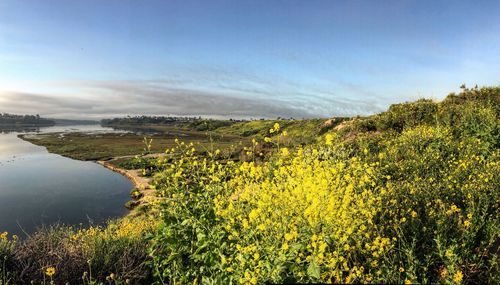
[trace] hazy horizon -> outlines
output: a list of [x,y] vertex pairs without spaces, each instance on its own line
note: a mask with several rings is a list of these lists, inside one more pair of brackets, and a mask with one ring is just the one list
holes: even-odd
[[391,104],[421,98],[443,99],[449,92],[458,91],[461,84],[487,86],[500,85],[500,18],[494,16],[500,13],[500,1],[339,1],[84,1],[25,1],[5,0],[0,2],[0,112],[23,114],[39,114],[45,117],[67,119],[98,119],[142,114],[153,115],[198,116],[217,118],[261,118],[290,117],[299,118],[367,115],[382,111]]

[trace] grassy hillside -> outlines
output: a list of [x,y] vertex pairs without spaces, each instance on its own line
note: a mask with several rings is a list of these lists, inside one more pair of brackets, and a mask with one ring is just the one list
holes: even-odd
[[[46,241],[64,252],[75,252],[71,242],[74,233],[55,235],[61,228],[42,232],[24,242],[16,242],[4,235],[0,240],[0,255],[6,262],[0,274],[4,284],[17,280],[53,280],[59,282],[83,277],[86,282],[133,283],[173,283],[238,284],[331,282],[336,283],[384,283],[499,284],[500,203],[500,87],[463,89],[460,94],[451,94],[441,102],[422,100],[394,105],[383,113],[364,118],[238,122],[210,128],[211,132],[248,138],[240,160],[216,150],[199,153],[194,145],[178,143],[167,151],[167,157],[144,161],[143,167],[154,166],[153,174],[159,199],[153,216],[135,217],[129,224],[153,221],[143,232],[116,240],[109,230],[123,227],[113,222],[107,229],[81,231],[77,236],[83,247],[93,273],[91,278],[81,262],[66,262],[61,257],[74,261],[76,256],[41,254],[47,250]],[[26,244],[37,263],[26,260]],[[119,256],[127,256],[127,265]],[[56,273],[46,271],[53,267]]]
[[272,129],[275,123],[279,123],[282,132],[286,132],[287,135],[285,143],[290,145],[309,144],[315,142],[320,134],[323,134],[349,118],[334,118],[332,119],[318,119],[296,120],[268,120],[248,121],[235,123],[228,126],[217,128],[214,131],[220,134],[228,134],[237,135],[243,137],[251,137],[260,140],[267,136],[271,137],[277,135],[274,133],[269,133],[269,130]]
[[[162,204],[163,222],[153,242],[155,276],[173,282],[189,283],[194,280],[221,283],[237,282],[253,284],[267,282],[404,283],[499,283],[498,258],[500,240],[499,207],[500,196],[499,107],[500,87],[466,90],[441,102],[423,100],[391,106],[387,112],[365,118],[356,118],[342,123],[320,136],[318,142],[306,146],[286,147],[281,143],[288,138],[287,123],[251,122],[264,138],[265,144],[275,148],[275,155],[260,163],[253,159],[258,156],[251,147],[247,149],[249,158],[247,162],[202,161],[194,154],[187,153],[181,162],[171,162],[157,177],[157,188],[166,201]],[[249,122],[228,127],[249,133]],[[307,135],[309,128],[299,128]]]

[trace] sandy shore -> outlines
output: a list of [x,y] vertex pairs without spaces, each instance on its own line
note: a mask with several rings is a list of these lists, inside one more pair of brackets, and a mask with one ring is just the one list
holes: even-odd
[[141,170],[129,170],[118,167],[112,164],[113,160],[117,159],[122,157],[118,157],[113,159],[105,161],[100,160],[95,162],[111,170],[124,176],[130,180],[133,184],[136,189],[143,195],[137,200],[137,205],[149,203],[156,199],[155,190],[151,188],[152,179],[147,177],[143,177],[141,174]]

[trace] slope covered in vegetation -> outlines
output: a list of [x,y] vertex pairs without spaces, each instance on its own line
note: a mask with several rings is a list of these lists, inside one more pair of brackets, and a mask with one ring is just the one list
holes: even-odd
[[[500,228],[499,214],[500,190],[500,87],[485,88],[465,89],[459,94],[451,94],[442,102],[423,100],[391,106],[388,111],[370,117],[331,121],[320,120],[239,122],[217,127],[212,131],[255,138],[238,159],[214,148],[201,154],[194,144],[178,142],[176,147],[167,150],[167,155],[146,163],[154,167],[155,187],[159,196],[153,224],[136,237],[136,241],[148,246],[148,259],[144,262],[144,255],[132,257],[129,266],[117,268],[112,262],[102,263],[92,280],[116,283],[134,282],[227,284],[232,283],[249,284],[295,282],[376,283],[471,283],[500,284],[499,262]],[[33,239],[17,244],[3,235],[0,241],[0,254],[5,260],[0,278],[18,280],[25,267],[23,251]],[[36,264],[38,271],[29,276],[32,280],[50,279],[62,282],[68,269],[57,255],[48,255]],[[113,259],[137,245],[124,243],[118,246],[110,236],[102,235],[106,248],[115,250],[107,258]],[[70,246],[73,233],[57,241],[61,247]],[[72,269],[72,276],[89,276],[88,269]],[[86,255],[90,264],[103,257],[93,250],[94,254]],[[46,247],[30,248],[37,253]],[[129,223],[142,221],[139,216]],[[53,266],[56,273],[45,271]],[[77,237],[88,236],[86,230]]]
[[275,148],[276,154],[260,163],[253,147],[248,148],[249,160],[244,162],[203,159],[186,149],[182,159],[172,163],[157,175],[157,187],[163,198],[163,222],[157,235],[153,240],[154,267],[157,278],[171,282],[189,283],[195,280],[219,283],[307,282],[418,283],[498,283],[499,221],[500,154],[499,149],[500,88],[483,88],[464,91],[439,103],[426,100],[392,106],[387,112],[371,117],[354,119],[325,134],[320,143],[288,149],[281,144],[288,136],[277,122],[264,139],[266,144]]

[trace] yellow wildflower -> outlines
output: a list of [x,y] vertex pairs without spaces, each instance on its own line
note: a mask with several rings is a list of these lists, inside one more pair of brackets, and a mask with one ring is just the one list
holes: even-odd
[[289,151],[288,148],[281,148],[281,154],[284,156],[288,156],[289,155]]
[[445,254],[447,258],[448,257],[452,257],[454,255],[452,251],[450,250],[446,250]]
[[280,124],[276,122],[274,125],[274,130],[277,131],[280,129]]
[[290,233],[286,233],[284,236],[286,241],[289,241],[293,239],[294,238],[294,234]]
[[52,277],[54,274],[55,276],[56,270],[54,267],[48,267],[45,272],[46,275],[50,277]]
[[327,134],[325,137],[325,141],[326,145],[332,145],[333,137],[331,134]]
[[255,209],[251,211],[249,215],[249,220],[251,221],[255,220],[258,217],[259,211]]
[[454,279],[453,279],[456,283],[460,283],[461,282],[463,278],[463,275],[462,270],[461,272],[460,270],[456,272],[454,276]]

